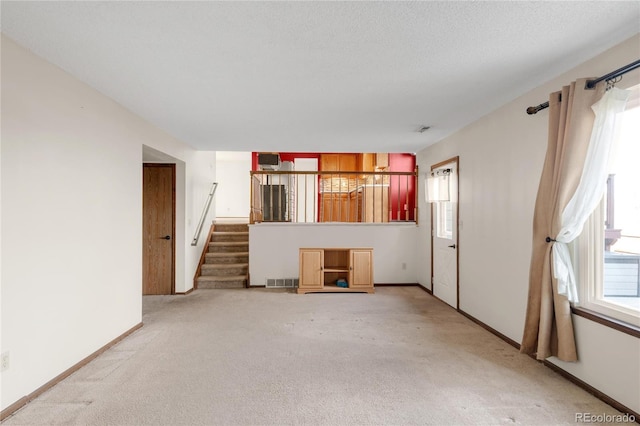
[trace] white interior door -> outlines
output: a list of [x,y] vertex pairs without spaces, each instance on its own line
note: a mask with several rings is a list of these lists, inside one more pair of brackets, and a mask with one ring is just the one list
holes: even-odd
[[[295,201],[294,205],[296,222],[317,222],[317,202],[318,186],[317,175],[308,174],[310,175],[296,175],[296,184]],[[314,158],[294,158],[294,167],[295,171],[318,171],[318,159]]]
[[443,201],[432,203],[432,252],[433,256],[432,271],[433,294],[437,297],[453,307],[458,309],[458,198],[458,163],[457,159],[451,162],[437,165],[437,169],[451,169],[450,179],[450,201]]

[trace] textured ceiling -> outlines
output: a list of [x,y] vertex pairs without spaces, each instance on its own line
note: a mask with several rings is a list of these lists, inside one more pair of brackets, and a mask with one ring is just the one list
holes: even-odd
[[[174,136],[199,149],[238,151],[360,151],[417,152],[518,96],[640,31],[640,2],[210,2],[1,2],[2,32],[20,44],[57,65]],[[427,124],[433,128],[421,134],[416,130]]]

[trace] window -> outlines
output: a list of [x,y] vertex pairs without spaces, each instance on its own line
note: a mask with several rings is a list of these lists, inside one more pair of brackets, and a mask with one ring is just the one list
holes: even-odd
[[441,238],[452,239],[453,237],[453,203],[449,201],[442,201],[436,203],[436,231],[437,237]]
[[636,326],[640,326],[640,169],[640,139],[640,85],[633,87],[626,109],[621,115],[617,137],[610,160],[609,177],[606,183],[606,191],[599,208],[592,214],[574,248],[574,257],[579,281],[580,299],[580,306]]

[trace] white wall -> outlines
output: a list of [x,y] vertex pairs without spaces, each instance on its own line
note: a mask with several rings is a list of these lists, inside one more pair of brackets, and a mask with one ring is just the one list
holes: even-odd
[[212,184],[215,180],[216,172],[216,153],[212,151],[196,151],[189,146],[165,135],[165,138],[156,138],[145,140],[143,150],[147,156],[156,156],[156,161],[163,162],[172,162],[176,164],[176,256],[175,289],[176,293],[183,293],[193,288],[193,279],[206,239],[210,225],[215,217],[215,205],[212,205],[205,219],[204,224],[197,246],[190,246]]
[[196,246],[191,246],[200,217],[212,184],[214,180],[216,156],[215,152],[195,151],[180,144],[176,144],[179,149],[163,148],[189,161],[189,166],[182,160],[143,144],[143,162],[158,163],[168,163],[176,165],[176,228],[174,238],[176,244],[175,249],[175,287],[176,293],[183,293],[193,288],[193,279],[207,235],[211,223],[215,217],[214,207],[212,203],[207,214]]
[[[603,75],[637,59],[640,35],[636,36],[567,73],[539,87],[496,110],[439,143],[418,153],[417,160],[421,171],[429,170],[431,165],[456,155],[460,155],[460,214],[461,226],[459,238],[460,274],[460,309],[516,341],[521,342],[528,291],[528,275],[531,247],[533,210],[547,143],[548,109],[530,117],[525,112],[526,107],[546,102],[550,92],[555,91],[577,78]],[[640,340],[582,318],[574,317],[579,359],[578,363],[564,363],[552,360],[569,372],[637,412],[640,408]],[[420,192],[420,224],[416,251],[422,255],[417,261],[421,266],[417,271],[419,282],[429,287],[431,271],[428,266],[430,255],[429,234],[430,212]],[[638,84],[640,72],[626,74],[620,86]]]
[[251,285],[265,285],[267,278],[297,278],[299,274],[299,248],[311,248],[354,247],[373,248],[374,258],[374,283],[415,283],[415,241],[416,225],[412,223],[390,224],[304,224],[261,223],[250,226],[249,240],[250,275]]
[[215,197],[216,217],[237,217],[248,218],[250,211],[250,172],[252,165],[251,152],[222,152],[217,152],[216,161],[216,180],[219,184]]
[[[208,243],[207,238],[211,223],[215,218],[215,205],[211,205],[208,213],[205,218],[203,227],[196,246],[190,246],[205,203],[211,188],[212,183],[216,180],[216,152],[207,151],[195,151],[189,148],[185,160],[187,164],[186,194],[185,225],[187,236],[186,240],[187,248],[185,264],[186,266],[184,291],[193,289],[193,280],[204,246]],[[179,291],[176,284],[176,291]]]
[[142,160],[143,144],[178,158],[184,163],[184,214],[182,278],[176,285],[176,291],[190,288],[200,249],[188,246],[207,190],[201,191],[200,182],[212,181],[215,171],[215,154],[194,151],[58,68],[36,56],[2,36],[1,217],[1,351],[10,353],[10,368],[0,375],[0,407],[4,409],[141,322],[142,258],[141,254],[142,212]]

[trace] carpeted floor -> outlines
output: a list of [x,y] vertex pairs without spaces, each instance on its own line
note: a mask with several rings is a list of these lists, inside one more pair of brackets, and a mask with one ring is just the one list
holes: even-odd
[[375,294],[296,294],[283,290],[250,289],[228,290],[198,290],[186,296],[145,296],[143,304],[143,327],[3,422],[8,425],[371,425],[480,425],[523,424],[532,425],[575,424],[575,413],[615,414],[619,412],[542,366],[416,287],[378,287]]

